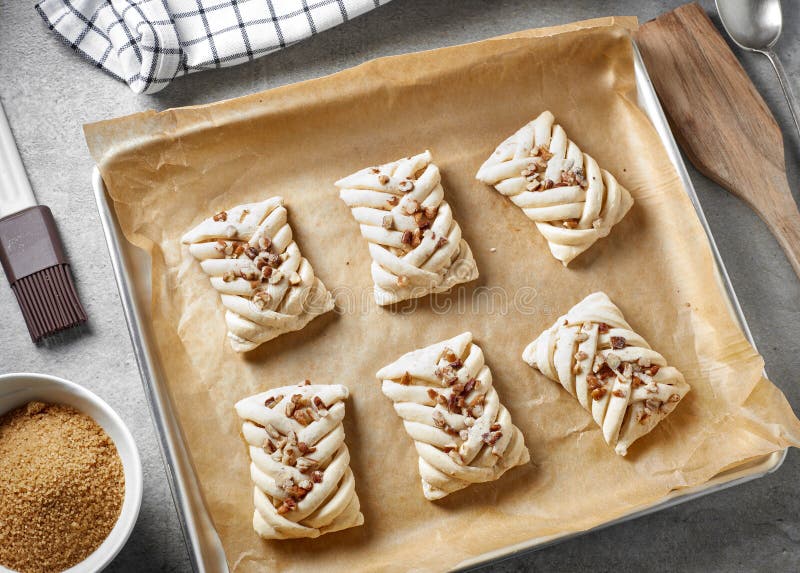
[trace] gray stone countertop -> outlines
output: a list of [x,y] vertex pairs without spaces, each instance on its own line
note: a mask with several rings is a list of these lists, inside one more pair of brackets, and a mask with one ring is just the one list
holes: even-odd
[[[29,371],[58,375],[84,385],[108,401],[129,425],[142,453],[145,484],[141,516],[129,542],[108,570],[113,572],[190,571],[190,566],[137,370],[90,184],[91,161],[80,128],[85,123],[141,111],[212,102],[328,74],[376,57],[457,44],[520,30],[606,15],[637,15],[642,23],[680,4],[679,0],[526,0],[394,1],[388,5],[289,48],[246,65],[182,77],[157,95],[138,96],[76,55],[43,24],[30,1],[0,0],[0,94],[38,200],[52,208],[68,252],[80,294],[90,317],[89,325],[36,346],[30,342],[20,313],[4,275],[0,280],[0,372]],[[491,566],[492,571],[676,571],[799,571],[800,563],[800,454],[792,449],[783,467],[774,474],[729,490]],[[771,379],[784,391],[796,410],[800,410],[800,283],[768,229],[747,206],[690,168],[692,178]],[[797,190],[800,143],[775,76],[765,58],[734,49],[784,130],[790,184]],[[776,48],[797,88],[800,75],[800,13],[794,0],[784,1],[784,34]],[[703,0],[702,6],[717,20],[712,1]]]

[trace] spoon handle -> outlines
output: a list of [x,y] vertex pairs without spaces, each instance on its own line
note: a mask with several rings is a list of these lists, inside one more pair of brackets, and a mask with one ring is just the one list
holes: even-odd
[[769,50],[764,52],[770,61],[775,70],[789,106],[798,134],[800,136],[800,106],[791,86],[789,79],[782,64],[776,54],[773,51]]

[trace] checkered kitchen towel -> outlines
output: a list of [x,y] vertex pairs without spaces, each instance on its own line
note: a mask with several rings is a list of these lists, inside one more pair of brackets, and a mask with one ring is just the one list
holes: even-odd
[[341,23],[388,2],[390,0],[43,0],[35,7],[51,29],[56,31],[73,49],[115,77],[126,82],[136,93],[154,93],[162,89],[175,77],[196,71],[240,64],[274,51]]

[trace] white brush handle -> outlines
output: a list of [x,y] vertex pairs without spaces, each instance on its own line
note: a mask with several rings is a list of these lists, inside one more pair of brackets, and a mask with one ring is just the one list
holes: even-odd
[[37,204],[23,165],[3,108],[0,102],[0,218]]

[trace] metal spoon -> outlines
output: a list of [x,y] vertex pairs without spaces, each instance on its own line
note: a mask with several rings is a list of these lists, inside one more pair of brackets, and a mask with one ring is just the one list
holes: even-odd
[[796,128],[800,134],[800,105],[794,94],[785,71],[773,48],[780,36],[782,28],[782,16],[780,0],[715,0],[717,9],[725,30],[737,45],[744,49],[761,53],[769,59],[776,72],[790,109]]

